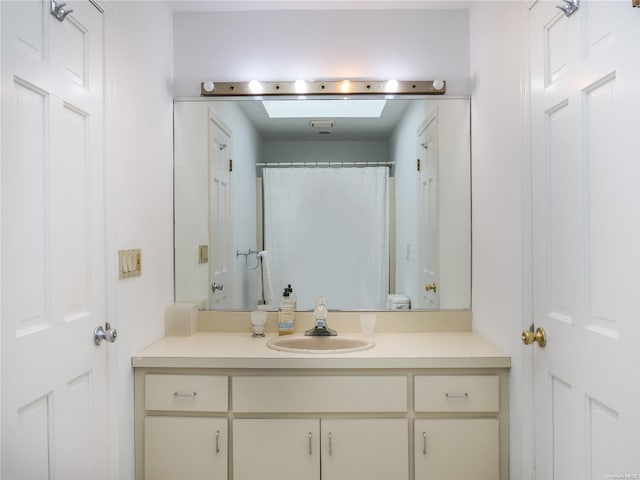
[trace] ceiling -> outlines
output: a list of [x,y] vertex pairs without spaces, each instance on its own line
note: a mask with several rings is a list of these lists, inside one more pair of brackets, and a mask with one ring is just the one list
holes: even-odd
[[428,9],[469,9],[473,0],[171,0],[167,2],[171,9],[176,12],[223,11],[248,11],[271,10],[405,10]]

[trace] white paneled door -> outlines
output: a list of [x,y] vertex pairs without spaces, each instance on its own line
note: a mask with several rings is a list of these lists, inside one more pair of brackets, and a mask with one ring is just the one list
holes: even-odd
[[109,460],[106,407],[107,391],[106,375],[107,345],[95,345],[92,333],[97,325],[105,323],[105,276],[103,158],[104,101],[103,88],[104,39],[103,14],[89,1],[67,2],[65,10],[74,9],[62,22],[50,14],[50,0],[0,1],[2,21],[2,166],[1,172],[2,232],[2,478],[9,480],[63,479],[79,480],[108,478]]
[[227,308],[231,306],[232,275],[231,264],[232,257],[231,196],[230,172],[231,168],[231,153],[232,149],[231,138],[228,128],[224,127],[222,122],[210,113],[209,124],[209,202],[210,206],[209,263],[209,278],[211,287],[209,291],[209,306],[217,308]]
[[438,134],[438,121],[437,110],[434,110],[427,118],[418,130],[416,147],[419,164],[419,217],[417,222],[419,231],[418,303],[412,308],[424,308],[436,311],[440,306],[439,297],[439,208],[438,197],[439,193],[438,182],[439,175]]
[[547,347],[533,346],[535,479],[578,480],[616,478],[640,478],[639,361],[638,357],[640,236],[639,231],[639,169],[640,9],[633,9],[630,1],[582,1],[579,10],[569,17],[555,7],[558,1],[537,1],[530,6],[530,29],[532,124],[534,323],[546,331]]

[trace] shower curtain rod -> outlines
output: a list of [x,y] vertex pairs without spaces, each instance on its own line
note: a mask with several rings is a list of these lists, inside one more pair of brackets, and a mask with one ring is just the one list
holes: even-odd
[[382,166],[386,166],[390,167],[395,165],[395,162],[390,161],[386,162],[362,161],[344,162],[280,162],[256,163],[256,167],[269,168],[305,167],[351,167]]

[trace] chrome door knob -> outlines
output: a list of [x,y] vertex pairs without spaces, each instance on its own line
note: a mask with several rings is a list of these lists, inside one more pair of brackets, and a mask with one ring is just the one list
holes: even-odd
[[101,324],[94,330],[94,341],[96,345],[100,345],[100,343],[104,340],[110,343],[114,343],[117,338],[117,330],[110,327],[109,323],[106,323],[104,328]]

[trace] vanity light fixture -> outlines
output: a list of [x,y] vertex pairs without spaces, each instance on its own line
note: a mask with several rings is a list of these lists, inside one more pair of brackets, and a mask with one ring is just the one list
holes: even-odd
[[421,81],[401,81],[395,80],[371,81],[351,80],[346,79],[342,80],[316,81],[307,81],[301,80],[277,82],[261,82],[254,80],[247,82],[214,82],[210,80],[201,83],[201,96],[254,96],[258,95],[265,96],[291,96],[303,94],[316,95],[342,95],[346,94],[353,95],[370,94],[419,95],[442,95],[446,93],[446,82],[440,79]]

